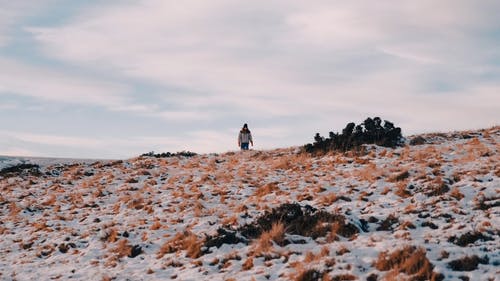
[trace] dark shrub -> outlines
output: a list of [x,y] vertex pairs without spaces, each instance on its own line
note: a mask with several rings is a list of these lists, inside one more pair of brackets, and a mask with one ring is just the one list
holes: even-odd
[[304,146],[305,151],[311,153],[325,153],[329,151],[343,151],[343,152],[354,149],[359,149],[362,144],[374,144],[386,147],[395,147],[403,144],[403,139],[400,127],[394,127],[394,123],[384,120],[384,125],[379,117],[372,118],[367,118],[362,124],[358,125],[354,123],[348,123],[342,131],[342,134],[331,132],[329,134],[329,138],[324,138],[318,133],[315,135],[313,144],[308,144]]
[[5,168],[1,170],[0,171],[0,177],[4,177],[5,178],[9,177],[22,176],[41,176],[42,174],[40,171],[40,167],[39,165],[31,164],[21,164],[14,166]]
[[[272,229],[273,224],[279,223],[283,223],[285,230],[287,234],[299,235],[315,239],[327,235],[334,227],[337,234],[346,238],[350,238],[359,232],[358,227],[353,224],[348,222],[346,217],[340,214],[332,214],[322,210],[319,210],[308,205],[302,206],[297,203],[291,204],[283,204],[265,213],[254,221],[250,223],[233,230],[222,228],[218,229],[218,234],[214,236],[208,236],[204,244],[207,251],[211,246],[219,247],[223,244],[228,244],[247,243],[260,237],[262,233]],[[284,240],[283,244],[295,243],[295,241]]]
[[197,155],[196,153],[188,151],[184,151],[173,153],[169,152],[157,154],[154,153],[154,151],[150,151],[152,152],[142,154],[141,157],[150,157],[161,158],[180,157],[192,157]]
[[484,241],[490,241],[494,240],[493,238],[486,236],[479,232],[467,232],[459,237],[453,236],[448,239],[448,242],[450,242],[462,247],[464,247],[470,244],[474,243],[479,240]]
[[324,274],[314,269],[310,269],[308,270],[303,272],[298,275],[294,280],[297,281],[318,281],[322,280]]
[[417,136],[410,140],[410,145],[414,146],[417,145],[422,145],[426,143],[426,139],[420,136]]

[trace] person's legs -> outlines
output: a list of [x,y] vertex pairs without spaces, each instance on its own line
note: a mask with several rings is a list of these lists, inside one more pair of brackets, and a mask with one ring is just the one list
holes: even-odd
[[241,143],[241,150],[248,150],[249,148],[249,143]]

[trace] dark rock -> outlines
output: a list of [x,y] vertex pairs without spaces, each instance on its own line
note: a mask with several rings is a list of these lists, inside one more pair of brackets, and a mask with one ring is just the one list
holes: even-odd
[[450,268],[454,271],[471,271],[476,270],[479,264],[488,264],[489,260],[490,259],[486,256],[480,259],[477,255],[472,255],[474,256],[466,256],[460,259],[454,260],[448,263],[449,268]]
[[361,230],[363,230],[365,232],[369,232],[369,228],[368,223],[366,220],[362,219],[360,219],[359,222],[360,222],[360,226]]
[[423,227],[428,227],[432,229],[438,229],[438,226],[435,224],[429,221],[425,221],[427,222],[424,222],[420,225]]
[[31,249],[33,244],[33,242],[28,243],[22,244],[22,248],[25,250]]
[[62,253],[67,253],[67,252],[69,248],[67,244],[63,243],[61,243],[58,247],[59,251]]
[[423,219],[427,218],[431,216],[429,213],[420,213],[419,212],[418,217]]
[[131,253],[127,256],[130,258],[134,258],[142,253],[143,253],[142,248],[142,247],[138,245],[134,245],[131,250]]
[[392,225],[399,224],[399,219],[393,215],[391,213],[386,219],[381,222],[379,227],[375,230],[380,231],[392,231],[394,228],[394,226]]
[[211,247],[215,247],[219,248],[224,244],[232,244],[245,243],[248,241],[245,239],[241,238],[237,236],[235,231],[229,231],[225,229],[221,228],[220,228],[216,231],[218,232],[216,236],[208,236],[206,237],[204,245],[207,249],[207,252]]
[[347,202],[351,202],[352,200],[348,197],[342,195],[338,197],[338,200],[342,200]]

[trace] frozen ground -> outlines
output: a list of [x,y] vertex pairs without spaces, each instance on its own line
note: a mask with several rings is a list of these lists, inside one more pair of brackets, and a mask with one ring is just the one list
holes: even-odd
[[[499,152],[500,126],[480,131],[422,135],[427,139],[427,144],[391,149],[368,146],[365,154],[331,154],[315,157],[299,153],[297,148],[201,155],[189,158],[181,157],[163,158],[141,157],[122,161],[30,162],[41,165],[41,172],[0,175],[0,280],[310,280],[500,280],[500,162]],[[3,159],[9,166],[20,164],[22,159]]]

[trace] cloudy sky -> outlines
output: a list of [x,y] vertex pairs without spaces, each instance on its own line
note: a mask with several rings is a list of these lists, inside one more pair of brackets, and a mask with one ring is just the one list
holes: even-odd
[[216,0],[208,1],[132,0],[114,1],[26,0],[20,1],[0,0],[0,155],[100,158],[126,158],[150,151],[158,152],[187,150],[203,153],[236,150],[236,136],[243,123],[248,123],[254,135],[256,150],[306,144],[317,131],[326,136],[330,130],[339,131],[349,122],[361,122],[367,117],[379,116],[401,126],[404,135],[434,131],[447,131],[489,127],[500,123],[500,1],[425,0],[421,1],[250,1]]

